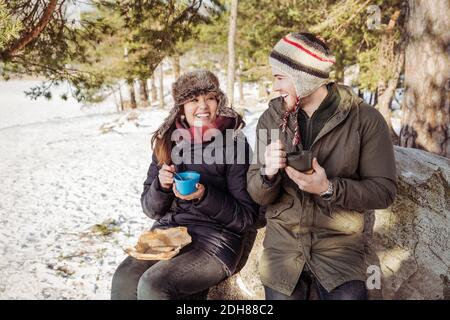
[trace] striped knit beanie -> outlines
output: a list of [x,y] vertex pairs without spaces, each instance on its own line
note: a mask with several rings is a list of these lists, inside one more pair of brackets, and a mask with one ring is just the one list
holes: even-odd
[[286,110],[281,120],[280,126],[285,133],[290,118],[293,118],[294,124],[294,135],[292,143],[295,147],[302,142],[298,122],[298,99],[308,96],[321,86],[329,82],[329,74],[332,67],[335,62],[335,59],[327,45],[320,39],[314,35],[309,33],[290,33],[279,41],[275,46],[269,56],[269,64],[273,67],[290,76],[294,84],[297,96],[297,104],[293,110]]
[[292,78],[296,91],[298,99],[309,95],[322,85],[329,82],[329,75],[331,68],[335,62],[335,59],[327,45],[314,35],[309,33],[290,33],[279,41],[274,47],[269,58],[269,64],[273,67],[287,74]]

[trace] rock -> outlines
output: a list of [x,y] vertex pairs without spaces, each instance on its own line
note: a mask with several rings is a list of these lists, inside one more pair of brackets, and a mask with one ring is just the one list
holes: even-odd
[[245,239],[246,246],[245,247],[243,256],[245,257],[238,267],[240,271],[218,285],[210,289],[207,298],[214,300],[245,300],[264,299],[264,291],[259,278],[258,267],[259,258],[262,252],[262,244],[265,232],[265,228],[261,228],[261,229],[250,232]]
[[394,204],[386,210],[376,210],[373,226],[373,239],[370,243],[368,250],[368,264],[375,264],[381,267],[382,276],[381,289],[379,293],[383,299],[450,299],[448,278],[450,278],[450,243],[448,238],[450,234],[450,160],[424,151],[408,148],[395,147],[398,182],[398,193]]
[[[379,289],[373,287],[369,292],[370,299],[450,299],[450,160],[424,151],[395,146],[398,181],[398,193],[394,204],[385,210],[378,210],[366,216],[366,235],[373,238],[367,243],[367,256],[368,278],[376,275],[377,271],[381,271],[381,285]],[[264,292],[258,276],[258,261],[261,254],[265,228],[253,232],[247,237],[246,262],[240,271],[228,279],[209,290],[208,299],[238,300],[243,299],[264,299]],[[254,243],[253,248],[249,248]]]

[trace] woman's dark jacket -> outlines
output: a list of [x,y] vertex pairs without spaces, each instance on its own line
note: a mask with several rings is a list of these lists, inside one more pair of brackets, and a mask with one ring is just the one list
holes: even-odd
[[[238,134],[234,137],[226,137],[225,132],[222,132],[223,142],[217,150],[225,156],[228,152],[228,157],[232,161],[209,164],[194,164],[185,162],[175,166],[177,172],[189,170],[197,171],[201,174],[200,183],[206,187],[206,194],[200,202],[186,201],[175,197],[173,191],[164,189],[160,186],[158,175],[160,167],[154,154],[144,185],[144,190],[141,196],[141,204],[144,212],[148,217],[158,220],[154,223],[153,228],[162,228],[176,226],[186,226],[192,238],[194,247],[203,249],[219,258],[225,264],[228,275],[234,273],[242,253],[243,245],[242,240],[245,232],[255,224],[259,207],[251,198],[247,191],[247,181],[246,176],[251,156],[251,149],[242,133]],[[216,143],[211,141],[200,144],[190,144],[192,159],[206,148],[209,144]]]

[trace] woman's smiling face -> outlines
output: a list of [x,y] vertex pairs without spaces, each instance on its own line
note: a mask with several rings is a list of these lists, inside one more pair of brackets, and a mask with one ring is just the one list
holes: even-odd
[[184,113],[187,122],[190,127],[199,127],[206,126],[214,122],[216,118],[217,114],[217,110],[218,104],[217,99],[214,93],[210,93],[206,94],[197,96],[188,102],[184,103]]

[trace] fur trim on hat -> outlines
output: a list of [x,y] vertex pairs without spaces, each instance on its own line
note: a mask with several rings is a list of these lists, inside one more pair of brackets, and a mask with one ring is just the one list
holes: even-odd
[[176,118],[181,115],[183,104],[200,95],[210,93],[214,93],[218,102],[217,115],[220,116],[235,118],[240,119],[236,123],[237,126],[241,125],[242,120],[240,115],[228,104],[228,100],[226,96],[220,88],[218,78],[211,72],[207,70],[198,70],[186,73],[179,77],[172,85],[172,94],[174,101],[174,105],[160,127],[156,130],[160,139],[168,129],[175,125]]

